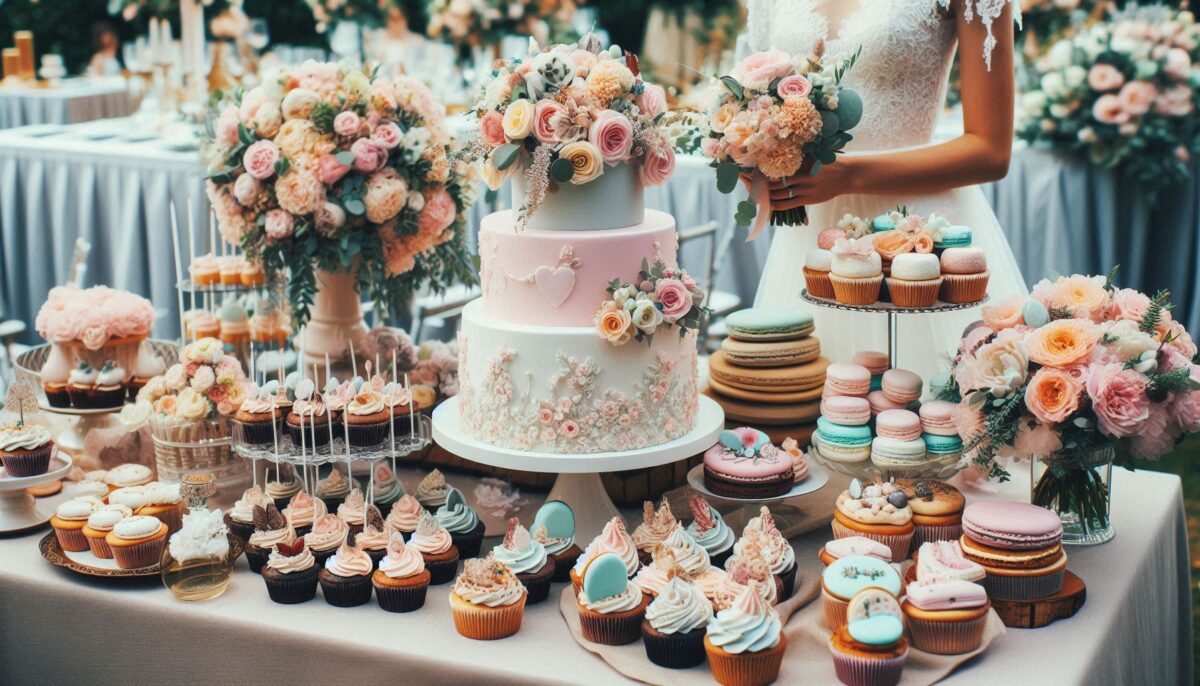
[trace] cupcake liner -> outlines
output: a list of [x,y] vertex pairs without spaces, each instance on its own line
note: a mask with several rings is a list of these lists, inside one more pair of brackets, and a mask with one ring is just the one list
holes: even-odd
[[458,548],[460,559],[468,559],[478,557],[479,555],[485,530],[485,524],[480,520],[472,530],[462,533],[457,533],[451,532],[452,541],[454,546]]
[[805,276],[806,285],[809,295],[822,298],[834,298],[835,294],[829,271],[817,271],[804,267],[803,272]]
[[552,555],[555,562],[555,570],[553,578],[553,582],[568,582],[572,581],[570,573],[583,551],[577,545],[573,544],[562,552]]
[[247,545],[244,550],[246,559],[249,566],[250,570],[256,574],[260,574],[262,569],[270,555],[271,549],[252,545]]
[[648,621],[644,620],[641,625],[643,642],[647,657],[653,664],[670,669],[685,669],[702,664],[707,659],[703,641],[706,634],[705,626],[683,634],[665,634],[653,630]]
[[518,573],[517,576],[527,590],[527,604],[534,604],[542,602],[548,598],[554,573],[554,563],[549,559],[542,569],[532,573]]
[[1002,576],[988,573],[984,581],[984,585],[990,598],[1010,600],[1031,600],[1043,598],[1056,594],[1061,591],[1066,569],[1064,565],[1062,569],[1049,574],[1021,576]]
[[70,396],[65,387],[60,389],[56,389],[52,390],[43,386],[48,405],[52,407],[57,408],[69,408],[71,404]]
[[903,534],[878,534],[858,531],[849,527],[835,519],[830,522],[835,539],[839,539],[854,536],[862,536],[886,545],[892,550],[892,561],[901,562],[908,558],[914,532]]
[[990,274],[987,270],[980,274],[943,274],[943,280],[939,295],[942,300],[948,303],[967,303],[980,301],[985,297]]
[[424,560],[426,568],[431,573],[431,585],[440,585],[452,581],[457,573],[459,557],[452,558],[454,559],[443,561],[432,561],[427,558]]
[[955,655],[972,651],[981,645],[988,615],[984,613],[979,618],[963,621],[933,621],[917,618],[906,614],[906,622],[913,645],[920,650],[931,653],[947,655]]
[[464,637],[479,640],[495,640],[510,636],[518,632],[521,625],[525,603],[524,594],[519,601],[507,606],[491,607],[474,605],[452,592],[450,597],[452,612],[456,630]]
[[326,561],[335,554],[337,548],[336,547],[326,550],[317,550],[312,548],[308,548],[314,557],[316,566],[323,568]]
[[378,549],[364,549],[364,552],[372,559],[373,565],[373,569],[377,569],[382,560],[387,554],[386,548],[382,548]]
[[606,614],[590,611],[581,606],[578,610],[582,634],[585,639],[593,643],[616,646],[633,643],[641,637],[641,624],[644,618],[646,604],[644,600],[637,610],[622,613]]
[[935,279],[912,281],[893,278],[886,279],[887,284],[892,303],[899,307],[930,307],[936,303],[942,281],[940,277]]
[[420,609],[425,603],[429,584],[425,583],[409,586],[385,586],[374,583],[375,594],[379,607],[387,612],[402,613],[410,612]]
[[113,559],[112,548],[108,545],[105,537],[94,538],[85,536],[92,554],[98,558],[103,559]]
[[883,278],[882,274],[874,277],[858,278],[848,278],[831,275],[831,279],[836,299],[840,303],[850,305],[869,305],[878,301]]
[[786,635],[780,633],[780,643],[773,648],[763,651],[732,654],[710,643],[706,637],[704,644],[710,666],[714,679],[723,686],[765,686],[772,683],[777,679],[787,643]]
[[68,529],[55,527],[54,531],[63,550],[69,552],[82,552],[90,549],[90,545],[87,538],[82,534],[82,528],[78,529]]
[[120,569],[134,569],[160,565],[163,551],[167,542],[167,536],[158,536],[133,545],[121,546],[111,546],[113,553],[113,558]]
[[795,580],[797,575],[798,565],[793,562],[792,566],[782,574],[774,575],[781,583],[782,588],[779,594],[779,603],[791,597],[794,591]]
[[254,532],[254,527],[253,523],[248,523],[240,522],[234,519],[227,513],[223,519],[230,532],[244,542],[248,540],[249,536]]
[[241,437],[243,442],[248,444],[257,445],[273,444],[277,436],[281,435],[280,428],[277,423],[273,431],[272,424],[277,422],[270,420],[265,421],[253,422],[245,422],[235,421],[234,423],[241,427]]
[[281,604],[296,604],[310,601],[315,597],[318,584],[319,569],[315,565],[307,570],[287,574],[277,573],[264,574],[263,578],[270,598],[273,602]]
[[335,575],[323,569],[319,575],[321,589],[327,603],[336,607],[353,607],[363,605],[370,601],[372,592],[372,583],[368,575],[345,577]]
[[287,432],[295,445],[300,446],[302,441],[301,434],[303,431],[303,443],[309,448],[325,446],[329,440],[328,430],[322,431],[318,429],[315,432],[304,427],[295,426],[285,422]]
[[847,614],[849,605],[848,601],[836,598],[823,589],[821,593],[822,607],[830,631],[834,632],[847,624]]
[[93,408],[110,408],[119,407],[124,404],[126,397],[126,392],[123,386],[119,386],[109,389],[103,389],[95,388],[89,393],[84,394]]
[[380,444],[389,434],[390,421],[386,419],[377,424],[365,424],[359,425],[351,424],[347,426],[350,445],[354,447],[372,447]]
[[899,682],[908,654],[907,648],[901,656],[888,658],[869,658],[853,656],[840,653],[834,648],[831,640],[830,645],[836,673],[840,681],[847,686],[893,686]]
[[958,541],[962,534],[961,522],[957,524],[932,526],[916,525],[914,531],[913,539],[911,543],[911,549],[916,550],[925,542],[938,541]]
[[48,471],[52,452],[53,442],[48,442],[47,444],[36,449],[18,454],[6,454],[0,457],[0,461],[9,477],[24,477],[41,475]]

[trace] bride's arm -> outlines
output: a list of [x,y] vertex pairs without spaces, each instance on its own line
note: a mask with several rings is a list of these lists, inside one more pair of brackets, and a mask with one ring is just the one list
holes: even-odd
[[910,151],[872,155],[840,157],[835,164],[824,166],[816,176],[802,173],[771,186],[772,207],[777,211],[826,201],[843,194],[878,194],[907,195],[928,194],[1003,178],[1007,172],[1012,148],[1014,101],[1013,68],[1013,22],[1010,5],[993,21],[992,30],[996,43],[991,55],[991,70],[986,66],[984,44],[988,32],[977,14],[969,23],[964,17],[962,2],[976,0],[955,0],[954,7],[958,38],[964,125],[964,134],[947,142]]

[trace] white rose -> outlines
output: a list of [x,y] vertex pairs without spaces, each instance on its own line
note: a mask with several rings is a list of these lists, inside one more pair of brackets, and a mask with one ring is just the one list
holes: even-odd
[[1063,75],[1059,72],[1051,72],[1044,75],[1041,80],[1041,86],[1046,95],[1051,98],[1057,98],[1064,94],[1065,86]]
[[653,334],[657,328],[663,321],[663,316],[661,312],[653,302],[647,299],[643,299],[638,301],[631,315],[633,325],[646,334]]
[[178,363],[167,370],[164,377],[168,390],[175,391],[182,389],[187,385],[187,379],[182,365]]
[[153,408],[150,402],[144,401],[139,401],[132,404],[128,404],[124,406],[119,414],[119,420],[126,429],[131,432],[136,431],[146,424],[153,413]]
[[1074,107],[1062,104],[1055,104],[1050,106],[1049,111],[1052,116],[1060,119],[1065,118],[1073,112]]
[[285,120],[300,119],[305,119],[309,118],[315,105],[320,101],[317,93],[309,89],[301,88],[296,88],[287,93],[284,97],[281,106],[282,113]]
[[420,192],[416,191],[412,191],[408,194],[407,205],[409,209],[415,212],[420,212],[423,208],[425,204],[424,195]]
[[195,390],[190,388],[184,388],[177,396],[177,414],[189,421],[195,421],[203,418],[209,414],[209,401],[202,394]]
[[1067,67],[1071,62],[1073,47],[1069,41],[1063,41],[1055,44],[1048,53],[1047,57],[1052,67],[1060,69]]
[[1087,76],[1087,70],[1080,66],[1076,65],[1072,65],[1065,70],[1065,79],[1069,88],[1077,88],[1085,83]]

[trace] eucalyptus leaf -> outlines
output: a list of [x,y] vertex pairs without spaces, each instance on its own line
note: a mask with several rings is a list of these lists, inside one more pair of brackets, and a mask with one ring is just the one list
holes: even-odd
[[726,75],[721,77],[720,80],[723,84],[737,100],[741,101],[744,97],[744,90],[741,84],[731,76]]
[[346,211],[355,216],[362,216],[365,212],[365,206],[361,199],[355,198],[350,198],[345,200],[344,205]]
[[746,200],[738,202],[737,211],[739,214],[753,218],[757,215],[757,207],[753,202]]
[[352,165],[355,160],[355,156],[353,152],[343,150],[334,154],[334,157],[339,164],[346,166]]
[[838,103],[837,114],[840,120],[840,128],[843,130],[849,130],[856,126],[861,120],[863,112],[863,102],[860,96],[854,90],[844,89],[838,95]]
[[550,164],[549,171],[551,178],[557,182],[562,183],[570,182],[574,175],[574,166],[569,160],[560,157]]
[[730,193],[736,188],[740,175],[739,169],[735,163],[727,161],[719,165],[716,172],[717,176],[717,187],[720,192],[726,194]]
[[822,135],[829,135],[840,130],[840,118],[835,112],[829,111],[819,111],[822,122]]
[[496,148],[492,155],[493,163],[497,170],[503,171],[516,162],[520,152],[520,145],[516,143],[507,143]]

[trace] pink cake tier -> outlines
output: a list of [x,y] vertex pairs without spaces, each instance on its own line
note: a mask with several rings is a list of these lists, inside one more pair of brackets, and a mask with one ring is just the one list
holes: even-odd
[[644,259],[651,263],[660,258],[669,266],[676,266],[678,240],[673,217],[663,212],[646,210],[643,222],[627,228],[589,231],[569,231],[518,229],[512,211],[492,213],[483,219],[479,237],[483,309],[493,318],[504,322],[556,327],[592,327],[594,313],[608,296],[607,287],[615,278],[625,282],[635,282]]

